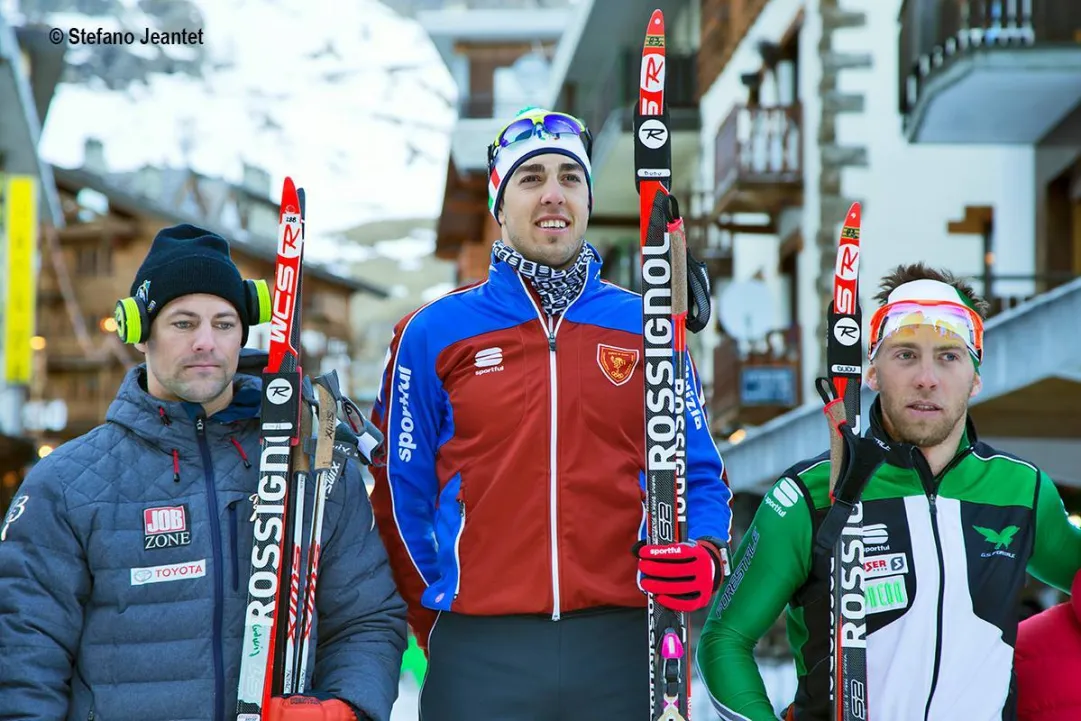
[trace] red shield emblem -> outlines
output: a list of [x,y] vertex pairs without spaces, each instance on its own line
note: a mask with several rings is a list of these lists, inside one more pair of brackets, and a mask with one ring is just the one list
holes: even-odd
[[605,375],[614,385],[619,386],[624,384],[630,379],[638,362],[640,354],[639,350],[622,348],[602,344],[598,344],[597,355],[598,364]]

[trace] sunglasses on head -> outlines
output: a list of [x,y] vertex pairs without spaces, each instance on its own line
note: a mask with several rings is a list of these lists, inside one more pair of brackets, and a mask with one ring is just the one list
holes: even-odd
[[949,332],[961,337],[978,360],[982,360],[983,340],[984,328],[982,318],[972,309],[962,304],[951,301],[913,300],[890,303],[879,308],[872,317],[870,324],[869,356],[873,358],[878,347],[887,336],[905,327],[917,325],[930,325],[941,331]]
[[495,141],[488,149],[488,162],[491,167],[499,151],[516,142],[527,139],[541,131],[554,136],[566,134],[580,136],[586,149],[587,156],[591,156],[592,146],[591,134],[582,122],[573,116],[564,113],[548,112],[548,113],[533,115],[518,119],[510,123],[500,132]]

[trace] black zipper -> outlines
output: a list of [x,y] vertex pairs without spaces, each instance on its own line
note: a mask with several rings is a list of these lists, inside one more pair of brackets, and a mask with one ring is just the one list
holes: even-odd
[[238,532],[237,525],[238,521],[236,505],[241,501],[237,500],[233,500],[227,506],[229,518],[230,541],[232,552],[232,559],[231,572],[233,591],[239,590],[239,573],[238,569],[239,563]]
[[943,628],[945,576],[944,558],[937,517],[937,492],[945,475],[960,463],[973,449],[969,446],[951,460],[938,475],[932,475],[930,467],[921,451],[917,447],[912,449],[913,461],[929,502],[929,509],[938,563],[939,583],[937,604],[935,650],[932,679],[925,707],[925,721],[929,721],[929,713],[939,677],[941,661]]
[[204,467],[204,475],[207,492],[208,514],[211,525],[211,538],[213,546],[214,587],[213,656],[215,675],[214,717],[216,721],[224,721],[223,714],[224,680],[222,643],[223,609],[223,575],[222,571],[223,559],[220,522],[217,502],[214,473],[211,455],[206,436],[206,418],[201,412],[195,419],[196,433]]

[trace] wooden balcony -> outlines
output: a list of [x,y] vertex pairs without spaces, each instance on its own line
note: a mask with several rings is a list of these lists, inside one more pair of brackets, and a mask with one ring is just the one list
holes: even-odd
[[726,336],[714,351],[713,384],[710,398],[711,430],[715,436],[726,436],[737,428],[746,425],[759,425],[800,405],[802,401],[800,391],[801,364],[799,327],[794,325],[788,328],[775,330],[769,334],[763,347],[741,355],[734,340]]
[[715,141],[715,214],[727,214],[744,212],[776,214],[785,207],[801,205],[803,192],[801,109],[799,105],[767,107],[736,105],[719,128]]
[[1081,103],[1081,86],[1076,81],[1081,72],[1081,2],[1070,0],[905,0],[902,6],[899,51],[899,103],[906,135],[911,142],[989,144],[1036,143]]
[[708,90],[724,70],[738,46],[748,32],[763,9],[768,4],[768,0],[700,0],[701,14],[700,47],[697,74],[697,92],[699,97]]

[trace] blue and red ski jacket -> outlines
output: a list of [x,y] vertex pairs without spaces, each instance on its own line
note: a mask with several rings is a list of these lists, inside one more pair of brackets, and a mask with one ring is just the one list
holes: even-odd
[[[601,262],[593,261],[584,288],[562,316],[547,317],[527,280],[493,255],[488,280],[450,293],[406,316],[396,325],[372,417],[386,436],[386,464],[374,468],[373,506],[399,589],[409,606],[411,623],[423,644],[436,611],[447,610],[471,615],[548,614],[557,620],[561,613],[599,606],[641,607],[647,602],[638,588],[632,545],[645,536],[643,329],[641,296],[600,279]],[[725,480],[723,463],[710,434],[694,364],[687,363],[688,536],[729,540],[731,493]]]

